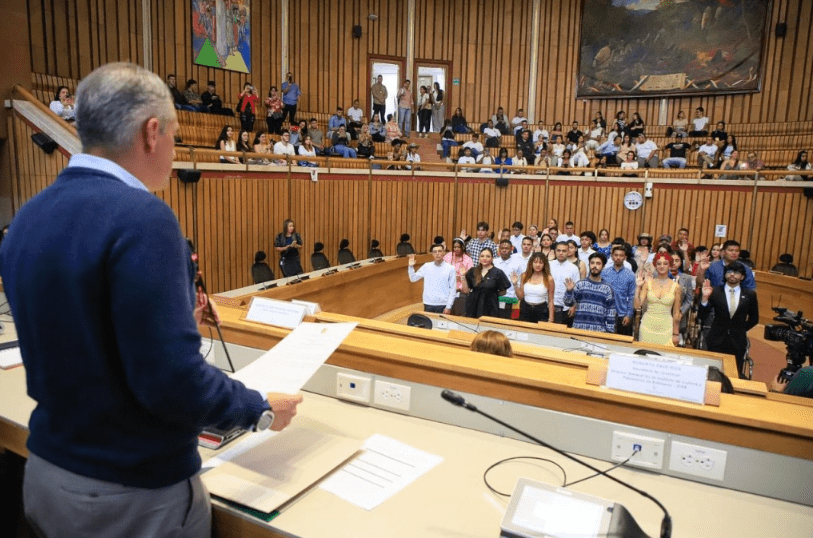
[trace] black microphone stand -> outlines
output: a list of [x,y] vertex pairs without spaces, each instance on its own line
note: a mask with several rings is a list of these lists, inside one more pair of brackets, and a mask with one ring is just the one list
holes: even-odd
[[600,474],[629,489],[649,499],[659,506],[665,515],[662,521],[660,538],[671,538],[672,523],[671,519],[665,507],[656,499],[647,493],[615,477],[610,475],[575,457],[523,431],[518,429],[487,413],[480,410],[472,404],[467,402],[463,397],[445,388],[441,394],[442,398],[452,404],[464,408],[481,415],[494,422],[537,443],[538,444],[555,452],[569,459],[586,467],[596,473]]
[[211,304],[211,300],[208,295],[202,275],[199,272],[196,283],[196,286],[201,288],[207,299],[207,306],[208,312],[215,326],[229,365],[231,372],[234,373],[235,369],[231,359],[223,337],[220,325],[217,321]]

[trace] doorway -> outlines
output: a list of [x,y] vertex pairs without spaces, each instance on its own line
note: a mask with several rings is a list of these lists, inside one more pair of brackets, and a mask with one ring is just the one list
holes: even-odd
[[440,131],[444,119],[450,116],[449,112],[449,82],[450,64],[446,63],[422,61],[418,60],[416,63],[416,77],[417,82],[414,86],[416,95],[420,86],[427,86],[430,90],[434,87],[434,83],[437,83],[443,92],[444,96],[443,102],[444,106],[439,115],[433,114],[432,124],[431,129],[436,132]]
[[[382,82],[387,90],[388,97],[386,100],[385,117],[390,114],[395,114],[397,107],[396,95],[401,83],[402,63],[397,61],[373,59],[370,68],[370,87],[377,82],[378,75],[382,75]],[[372,97],[370,94],[368,108],[368,117],[372,118]]]

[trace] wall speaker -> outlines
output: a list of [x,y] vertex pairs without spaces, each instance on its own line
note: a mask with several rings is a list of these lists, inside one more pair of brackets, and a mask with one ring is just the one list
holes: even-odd
[[200,180],[201,174],[200,170],[184,169],[179,169],[177,172],[178,179],[183,183],[196,183]]
[[57,143],[46,134],[41,132],[32,134],[31,137],[35,144],[47,154],[51,154],[57,147]]
[[362,27],[359,25],[354,25],[352,29],[352,34],[354,38],[361,38],[362,34]]
[[509,181],[508,177],[502,176],[496,178],[495,183],[496,187],[506,187],[509,185]]
[[775,33],[776,37],[781,38],[786,36],[787,32],[787,23],[781,22],[783,23],[777,23],[776,27],[775,28]]

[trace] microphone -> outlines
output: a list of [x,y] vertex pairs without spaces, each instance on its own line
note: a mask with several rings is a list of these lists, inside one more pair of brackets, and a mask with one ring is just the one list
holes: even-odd
[[664,512],[664,516],[661,527],[660,538],[671,538],[672,523],[671,519],[665,507],[656,499],[647,493],[609,474],[605,471],[600,470],[589,464],[525,432],[506,423],[501,420],[482,411],[472,404],[468,403],[461,395],[447,389],[444,389],[441,394],[442,398],[456,406],[465,408],[471,411],[481,415],[492,421],[533,441],[540,445],[553,451],[581,465],[586,467],[595,473],[600,474],[654,502]]

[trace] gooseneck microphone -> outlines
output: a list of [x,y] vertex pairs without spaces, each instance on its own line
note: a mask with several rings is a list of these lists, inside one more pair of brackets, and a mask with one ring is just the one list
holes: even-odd
[[584,466],[594,472],[600,474],[654,502],[664,513],[661,527],[660,538],[671,538],[672,523],[671,519],[665,507],[656,499],[649,494],[603,471],[598,469],[587,463],[523,431],[508,424],[497,418],[492,416],[485,412],[480,410],[474,405],[468,402],[460,395],[445,388],[441,394],[442,398],[453,405],[464,408],[481,415],[494,422],[533,441],[538,444],[555,452],[579,464]]

